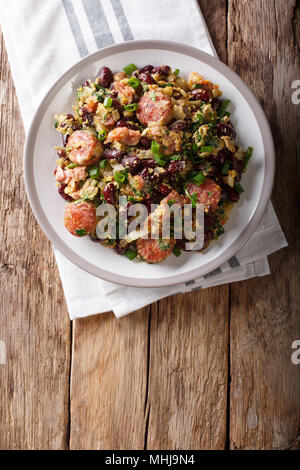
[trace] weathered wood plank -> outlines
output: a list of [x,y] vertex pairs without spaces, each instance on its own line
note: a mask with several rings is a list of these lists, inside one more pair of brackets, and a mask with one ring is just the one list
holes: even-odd
[[71,430],[70,449],[135,450],[144,449],[146,423],[145,404],[147,389],[148,314],[150,308],[146,308],[118,321],[112,314],[99,315],[85,320],[78,320],[74,322],[73,341],[73,353],[71,387]]
[[222,287],[187,294],[166,299],[153,306],[151,320],[149,386],[147,410],[149,417],[147,449],[224,449],[226,441],[227,381],[228,375],[228,313],[229,307],[228,288]]
[[0,438],[0,449],[65,449],[68,445],[68,394],[70,347],[70,327],[60,282],[53,256],[51,245],[38,227],[27,201],[22,176],[22,156],[24,140],[24,132],[3,41],[1,35],[0,64],[0,147],[2,176],[0,181],[1,241],[0,281],[1,289],[0,320],[0,339],[2,346],[6,348],[6,364],[0,365],[0,387],[1,391],[0,410],[1,433]]
[[300,367],[291,363],[292,341],[300,339],[299,294],[299,230],[296,223],[297,215],[299,162],[296,153],[297,140],[299,145],[299,105],[291,104],[292,81],[300,78],[299,57],[299,25],[295,25],[296,2],[292,0],[268,1],[250,0],[245,1],[229,0],[229,65],[236,70],[249,85],[261,102],[270,120],[274,136],[277,153],[277,175],[272,200],[289,242],[289,248],[271,256],[272,276],[236,284],[231,287],[231,376],[230,441],[232,449],[283,449],[299,447],[300,407]]

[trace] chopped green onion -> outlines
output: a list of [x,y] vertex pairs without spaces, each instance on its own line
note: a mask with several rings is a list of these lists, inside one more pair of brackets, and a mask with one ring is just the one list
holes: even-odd
[[187,189],[186,187],[185,189],[185,193],[188,197],[190,200],[192,204],[192,207],[195,208],[197,204],[198,200],[198,194],[194,192],[191,196]]
[[134,63],[128,65],[123,69],[126,74],[126,75],[130,76],[136,69],[137,71],[137,67]]
[[131,111],[130,112],[136,111],[138,107],[138,103],[132,103],[127,105],[123,108],[127,111]]
[[177,257],[181,256],[182,252],[181,254],[181,251],[177,245],[176,244],[173,250],[173,254]]
[[137,89],[140,85],[141,83],[139,79],[135,77],[131,77],[128,81],[129,84],[132,88]]
[[89,169],[89,174],[90,178],[95,179],[99,179],[100,175],[99,171],[99,167],[98,166],[94,166]]
[[169,250],[170,246],[170,242],[166,240],[160,239],[158,239],[158,245],[161,250],[165,251]]
[[192,179],[192,180],[195,184],[200,185],[204,183],[206,179],[205,175],[204,175],[201,171],[197,173]]
[[85,228],[81,229],[77,229],[76,232],[77,236],[82,237],[86,235],[87,233]]
[[223,175],[227,175],[228,173],[228,171],[230,167],[230,162],[225,162],[225,163],[222,168],[222,173]]
[[177,155],[173,155],[170,157],[170,161],[180,161],[182,158],[180,154],[175,154]]
[[176,68],[174,72],[172,73],[177,77],[179,75],[180,71],[180,69]]
[[95,86],[98,91],[102,91],[103,93],[107,90],[105,88],[96,83],[95,82]]
[[55,121],[54,127],[57,128],[58,126],[58,121]]
[[160,144],[153,140],[151,146],[151,150],[154,156],[155,161],[161,166],[163,167],[166,166],[167,162],[166,161],[165,156],[160,153]]
[[112,102],[113,102],[111,97],[106,97],[103,104],[104,104],[104,107],[109,108],[112,106]]
[[156,93],[152,93],[150,96],[152,101],[154,101],[155,103],[156,99]]
[[152,153],[157,154],[159,154],[160,150],[160,146],[159,143],[153,140],[151,144],[151,149]]
[[231,101],[228,99],[223,101],[219,110],[218,111],[218,117],[221,119],[226,116],[228,116],[228,117],[232,114],[226,110]]
[[103,159],[105,160],[101,160],[99,164],[99,168],[101,169],[105,169],[107,165],[108,161],[109,160]]
[[243,172],[245,172],[250,159],[251,159],[253,152],[253,147],[248,147],[244,160],[244,165]]
[[218,224],[218,228],[217,235],[218,236],[222,235],[225,231],[223,226],[220,224]]
[[144,82],[142,82],[143,91],[146,92],[148,91],[148,85]]
[[126,178],[126,174],[118,171],[117,171],[115,172],[114,173],[114,180],[119,184],[123,184],[125,182]]
[[241,195],[244,191],[243,187],[238,183],[236,183],[234,187],[234,188],[238,195]]
[[220,108],[220,111],[225,111],[229,105],[231,101],[232,100],[227,99],[223,101]]
[[167,82],[163,84],[159,84],[159,87],[163,88],[167,87],[171,86],[169,87],[174,87],[175,85],[176,84],[169,82]]
[[73,168],[78,167],[78,164],[74,163],[69,164],[66,168],[69,169],[75,169]]
[[98,131],[97,136],[98,140],[103,141],[106,139],[107,134],[106,130],[103,130],[99,132]]
[[125,253],[124,256],[131,261],[135,259],[137,255],[137,253],[133,250],[130,248],[128,248]]
[[167,202],[169,203],[167,203],[169,207],[172,207],[175,203],[175,199],[174,198],[169,201]]
[[203,146],[201,147],[200,148],[200,152],[207,153],[212,152],[213,150],[213,146]]
[[159,156],[158,155],[154,155],[154,159],[159,166],[165,167],[167,163],[166,160],[165,160]]

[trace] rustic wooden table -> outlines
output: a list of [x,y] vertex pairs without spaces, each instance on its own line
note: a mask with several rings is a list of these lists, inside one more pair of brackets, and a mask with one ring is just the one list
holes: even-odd
[[1,192],[1,294],[0,337],[3,363],[0,367],[1,394],[0,399],[0,449],[294,449],[300,447],[300,367],[291,362],[293,340],[300,340],[298,227],[297,218],[299,155],[297,160],[297,128],[300,105],[292,104],[292,81],[299,79],[300,9],[293,0],[200,0],[201,7],[220,57],[243,78],[263,105],[272,126],[277,153],[277,175],[272,199],[290,247],[270,256],[271,276],[165,299],[118,321],[110,313],[70,324],[62,289],[51,246],[37,224],[28,204],[22,176],[23,128],[3,40],[1,44]]

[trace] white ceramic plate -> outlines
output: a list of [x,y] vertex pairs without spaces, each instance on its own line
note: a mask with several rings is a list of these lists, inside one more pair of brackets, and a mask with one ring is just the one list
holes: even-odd
[[[143,287],[156,287],[172,285],[191,280],[209,273],[230,259],[252,235],[265,211],[271,193],[274,176],[274,146],[269,126],[263,111],[255,97],[240,78],[224,64],[211,56],[193,47],[166,41],[133,41],[106,48],[91,55],[81,61],[64,74],[51,89],[41,104],[34,118],[26,143],[24,163],[26,188],[33,211],[42,229],[58,250],[81,268],[100,278],[124,285]],[[244,148],[254,145],[254,153],[242,182],[245,191],[240,200],[231,213],[231,217],[225,227],[226,232],[202,253],[184,253],[178,258],[171,256],[163,263],[156,265],[132,262],[110,250],[90,241],[88,237],[81,239],[71,236],[64,227],[63,217],[65,202],[57,193],[53,176],[56,158],[53,146],[60,145],[60,139],[53,126],[53,114],[61,112],[72,112],[76,89],[89,78],[95,77],[101,66],[105,65],[111,68],[115,73],[130,63],[134,63],[140,67],[150,63],[154,65],[167,64],[174,68],[180,68],[182,76],[187,77],[191,71],[198,71],[205,77],[220,85],[224,96],[231,100],[232,119],[237,131],[237,138]]]

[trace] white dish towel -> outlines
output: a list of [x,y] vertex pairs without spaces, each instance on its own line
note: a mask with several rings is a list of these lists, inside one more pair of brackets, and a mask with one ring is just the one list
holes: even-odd
[[[44,95],[57,78],[82,57],[103,47],[124,41],[135,39],[164,39],[187,43],[199,48],[212,55],[216,54],[202,15],[196,0],[13,0],[5,1],[1,0],[0,5],[0,19],[26,132],[29,127],[34,112]],[[270,203],[263,219],[257,230],[240,252],[227,263],[212,273],[202,278],[183,284],[171,287],[150,289],[122,287],[91,276],[74,265],[60,253],[55,251],[57,261],[71,319],[80,318],[113,310],[118,318],[123,316],[167,296],[213,286],[270,274],[267,255],[287,245],[286,240]],[[5,95],[6,83],[0,82],[0,98]]]

